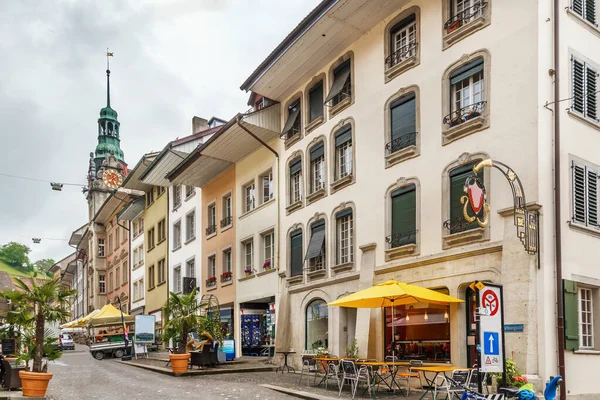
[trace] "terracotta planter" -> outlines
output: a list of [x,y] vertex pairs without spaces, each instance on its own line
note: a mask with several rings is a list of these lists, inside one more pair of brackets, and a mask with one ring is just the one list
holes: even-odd
[[460,20],[456,20],[447,26],[447,32],[450,33],[456,30],[462,26],[462,21]]
[[169,358],[171,362],[172,371],[176,375],[180,375],[187,371],[190,356],[189,352],[184,354],[169,354]]
[[24,396],[29,397],[44,397],[46,394],[48,384],[53,375],[52,373],[39,373],[24,371],[19,371],[19,375],[21,380],[22,386],[22,391]]

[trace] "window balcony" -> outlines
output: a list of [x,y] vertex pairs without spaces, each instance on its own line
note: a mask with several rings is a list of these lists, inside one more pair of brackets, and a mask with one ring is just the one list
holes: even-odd
[[217,282],[216,277],[215,276],[208,278],[206,281],[206,288],[216,288]]
[[418,61],[418,43],[414,42],[403,46],[386,57],[385,62],[386,69],[385,73],[388,80],[396,76],[417,65]]
[[232,280],[232,272],[228,271],[221,273],[220,279],[221,283],[225,283],[233,281]]
[[206,235],[208,236],[212,235],[216,233],[216,225],[209,225],[206,229]]
[[480,101],[454,111],[443,118],[443,123],[445,126],[443,134],[445,138],[446,143],[470,134],[482,129],[486,123],[484,114],[486,110],[487,101]]
[[[232,216],[228,216],[224,218],[220,221],[220,227],[223,228],[224,228],[231,225],[233,220]],[[207,235],[209,234],[208,232]]]
[[464,9],[457,13],[445,22],[444,27],[444,43],[449,46],[457,42],[468,35],[483,27],[489,23],[489,10],[485,10],[488,5],[488,1],[479,0],[474,2],[473,6]]
[[477,223],[473,222],[469,223],[461,216],[444,221],[443,226],[446,229],[446,233],[443,237],[443,247],[448,248],[456,246],[474,243],[483,241],[487,239],[487,227],[485,228],[480,227]]
[[416,255],[417,253],[417,230],[411,230],[409,231],[396,233],[388,236],[385,239],[388,248],[385,251],[385,259],[388,261],[399,258]]
[[385,154],[386,161],[386,165],[390,166],[398,162],[414,157],[418,155],[418,151],[416,143],[417,132],[410,132],[399,137],[386,144],[385,148],[386,156]]

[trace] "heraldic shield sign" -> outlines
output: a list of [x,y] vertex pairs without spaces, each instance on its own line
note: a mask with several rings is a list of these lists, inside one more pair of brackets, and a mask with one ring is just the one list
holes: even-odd
[[490,208],[487,202],[487,197],[485,187],[482,181],[475,175],[466,178],[464,186],[464,192],[467,194],[461,198],[461,202],[463,205],[463,216],[466,221],[470,223],[476,220],[479,226],[484,227],[488,224]]

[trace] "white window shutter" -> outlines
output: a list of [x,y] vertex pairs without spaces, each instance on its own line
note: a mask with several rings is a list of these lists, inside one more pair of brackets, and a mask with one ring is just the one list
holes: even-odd
[[586,223],[586,175],[584,166],[573,162],[572,166],[573,180],[573,214],[572,218],[573,222],[584,224]]

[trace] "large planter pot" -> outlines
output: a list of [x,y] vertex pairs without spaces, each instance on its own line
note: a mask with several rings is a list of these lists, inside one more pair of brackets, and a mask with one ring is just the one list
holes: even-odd
[[190,356],[189,352],[184,354],[169,354],[169,356],[171,363],[172,370],[175,375],[180,375],[187,371]]
[[21,380],[22,388],[23,395],[27,397],[44,397],[46,394],[48,384],[53,375],[52,373],[38,373],[26,371],[19,371],[19,375]]

